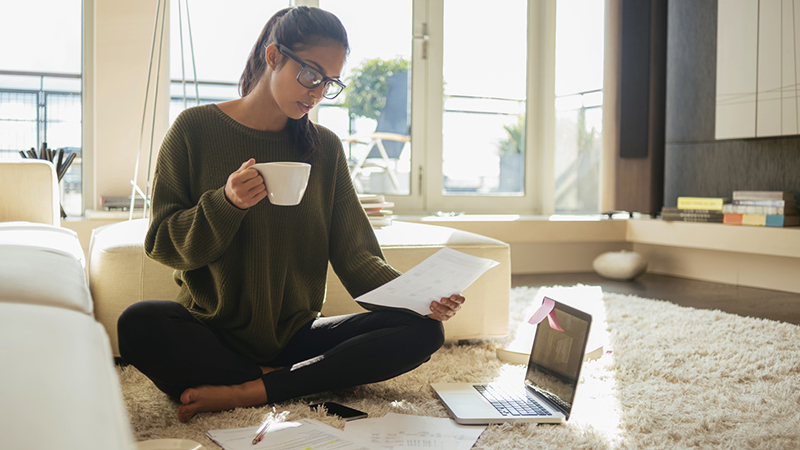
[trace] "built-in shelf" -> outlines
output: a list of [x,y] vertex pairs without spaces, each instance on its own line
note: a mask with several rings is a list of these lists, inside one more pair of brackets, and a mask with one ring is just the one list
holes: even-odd
[[443,226],[479,234],[513,244],[535,243],[625,242],[626,238],[627,220],[617,220],[601,219],[597,216],[531,216],[509,215],[465,215],[453,217],[421,216],[398,216],[397,220]]
[[[112,210],[85,210],[85,220],[128,220],[130,217],[130,211]],[[133,217],[134,219],[143,217],[143,210],[133,210]]]
[[800,257],[800,227],[788,227],[784,228],[729,225],[717,223],[700,223],[641,219],[627,221],[627,232],[626,241],[636,243],[724,251],[796,258]]

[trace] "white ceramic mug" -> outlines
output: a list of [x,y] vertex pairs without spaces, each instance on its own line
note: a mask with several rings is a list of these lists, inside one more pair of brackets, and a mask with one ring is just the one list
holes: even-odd
[[264,180],[269,201],[274,205],[287,206],[293,206],[299,204],[302,199],[306,189],[311,169],[311,165],[307,163],[291,162],[273,162],[269,163],[257,163],[250,167],[259,172]]

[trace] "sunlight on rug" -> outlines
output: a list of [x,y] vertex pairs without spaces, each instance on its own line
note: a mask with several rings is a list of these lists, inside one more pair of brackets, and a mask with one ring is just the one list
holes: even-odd
[[[592,313],[605,350],[601,357],[584,364],[572,417],[566,425],[490,425],[474,448],[498,449],[736,448],[771,449],[800,447],[800,326],[683,307],[667,302],[613,294],[603,294],[596,286],[548,287],[542,292],[528,288],[512,288],[509,330],[516,330],[544,294]],[[476,340],[443,347],[430,361],[412,372],[386,382],[365,386],[347,397],[323,394],[277,405],[280,410],[290,411],[290,419],[313,418],[343,430],[345,421],[321,415],[306,406],[313,401],[336,400],[379,417],[389,412],[448,418],[448,413],[428,385],[433,382],[523,381],[525,366],[506,364],[496,358],[496,349],[513,341],[513,335],[501,340]],[[126,405],[137,440],[168,438],[192,439],[210,449],[220,448],[204,436],[207,430],[258,425],[271,407],[250,408],[198,415],[185,425],[177,421],[177,405],[133,367],[118,368]]]

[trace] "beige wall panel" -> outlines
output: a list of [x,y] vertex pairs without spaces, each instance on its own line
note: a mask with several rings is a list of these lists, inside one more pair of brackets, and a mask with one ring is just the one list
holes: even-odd
[[737,284],[738,257],[736,253],[697,249],[643,244],[633,244],[633,250],[643,255],[648,261],[647,272],[681,277],[730,284]]
[[600,242],[594,243],[517,243],[511,244],[511,266],[512,274],[583,272],[593,272],[592,262],[599,255],[606,252],[632,249],[632,244],[624,242]]
[[800,293],[800,258],[778,257],[759,255],[739,255],[738,285]]
[[750,0],[727,0],[718,4],[716,95],[716,124],[715,133],[717,139],[755,137],[756,115],[756,101],[758,46],[758,2]]

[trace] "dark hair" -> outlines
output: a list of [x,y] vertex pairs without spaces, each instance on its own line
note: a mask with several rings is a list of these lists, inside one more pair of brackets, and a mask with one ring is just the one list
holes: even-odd
[[[266,24],[252,49],[239,83],[240,96],[245,97],[250,93],[263,76],[267,65],[265,58],[265,47],[274,43],[279,43],[295,51],[306,49],[327,40],[341,44],[348,53],[349,47],[346,30],[337,17],[331,13],[315,7],[298,6],[283,9],[274,14]],[[306,114],[299,120],[289,118],[288,129],[292,133],[295,146],[301,153],[302,159],[307,159],[319,145],[318,131]]]

